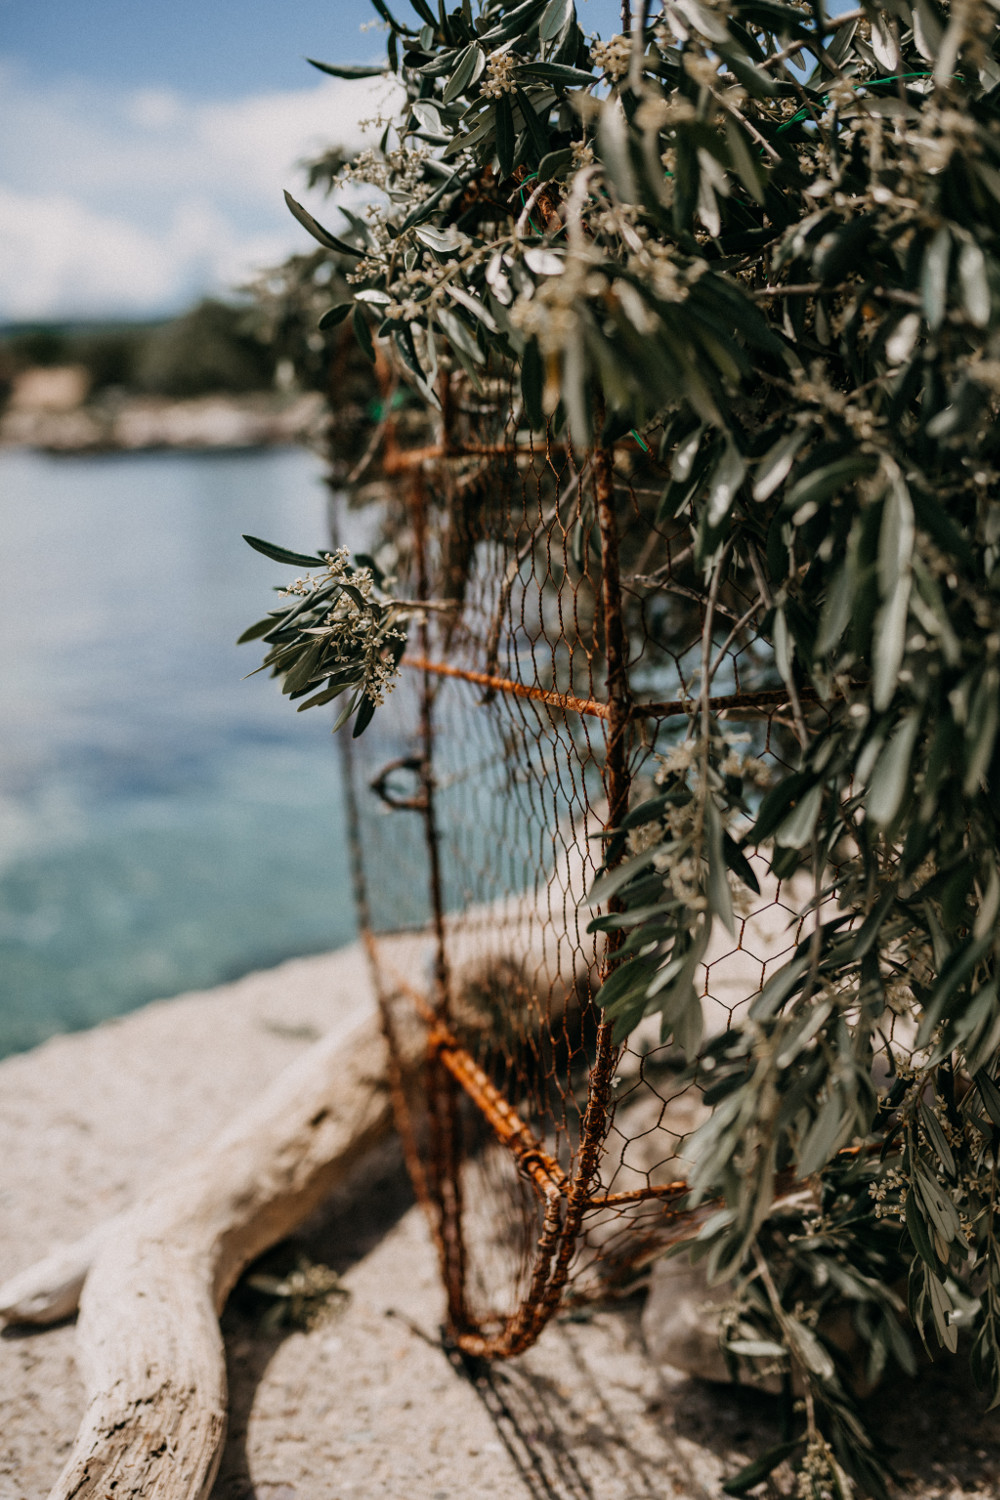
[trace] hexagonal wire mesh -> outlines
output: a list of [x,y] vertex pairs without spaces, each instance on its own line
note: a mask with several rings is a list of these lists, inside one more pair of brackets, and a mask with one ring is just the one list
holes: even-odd
[[[525,429],[510,377],[484,381],[481,392],[454,374],[443,389],[441,430],[435,444],[400,449],[396,424],[386,428],[381,465],[392,486],[389,525],[401,588],[434,604],[411,633],[401,683],[366,734],[364,772],[357,749],[349,756],[360,912],[391,1042],[406,1012],[427,1028],[428,1063],[419,1107],[398,1088],[397,1108],[414,1180],[439,1247],[451,1335],[468,1353],[504,1357],[528,1347],[560,1304],[626,1287],[664,1244],[695,1232],[706,1210],[683,1212],[684,1139],[707,1112],[696,1089],[681,1082],[683,1058],[649,1020],[618,1046],[594,1001],[621,934],[589,933],[588,895],[608,840],[630,804],[650,794],[660,758],[683,742],[698,700],[748,737],[762,783],[769,762],[787,763],[802,727],[802,705],[791,705],[759,627],[769,599],[759,566],[731,567],[727,582],[710,594],[694,561],[690,519],[662,462],[634,435],[584,454]],[[742,905],[734,937],[717,925],[699,974],[709,1034],[722,1030],[765,982],[769,966],[798,941],[811,892],[775,882],[765,856],[749,851],[762,895]]]

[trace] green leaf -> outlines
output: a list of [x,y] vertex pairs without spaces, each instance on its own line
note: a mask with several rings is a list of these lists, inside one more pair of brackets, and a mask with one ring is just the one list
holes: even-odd
[[383,0],[372,0],[373,6],[390,28],[393,34],[399,34],[412,35],[411,30],[397,22]]
[[983,672],[971,703],[966,730],[966,740],[970,751],[963,780],[963,791],[967,797],[975,793],[990,764],[1000,725],[1000,677],[995,668],[990,667]]
[[801,798],[813,783],[814,777],[809,772],[794,772],[780,779],[764,798],[754,827],[747,841],[756,844],[763,843],[772,836],[775,830],[784,820],[793,804]]
[[472,175],[464,168],[459,168],[441,183],[427,198],[417,203],[399,226],[399,234],[429,218],[449,192],[458,191],[466,186]]
[[518,66],[514,74],[515,78],[524,78],[537,79],[553,84],[568,87],[592,85],[597,81],[594,74],[565,64],[544,62],[536,62]]
[[370,724],[375,714],[376,708],[375,702],[366,695],[363,694],[352,733],[352,738],[358,738]]
[[653,845],[600,875],[592,886],[588,896],[588,903],[592,907],[605,903],[642,870],[651,865],[655,856],[659,851],[659,846]]
[[793,809],[784,819],[775,832],[774,838],[776,844],[789,849],[802,849],[811,841],[816,822],[821,808],[823,788],[822,782],[816,782],[798,801]]
[[483,355],[472,332],[457,314],[449,309],[439,306],[435,312],[435,318],[455,349],[477,363],[483,363]]
[[498,166],[501,178],[506,180],[513,172],[514,160],[515,134],[512,107],[509,94],[503,93],[497,101],[496,110],[496,131]]
[[881,751],[865,798],[866,812],[876,826],[884,828],[891,824],[902,803],[907,788],[912,755],[920,725],[920,716],[917,711],[905,717],[891,739]]
[[546,181],[560,176],[572,163],[572,151],[568,148],[551,151],[543,156],[539,164],[538,174],[539,180]]
[[970,321],[977,327],[984,328],[989,326],[991,315],[992,303],[985,257],[978,245],[972,242],[962,244],[958,257],[958,277],[963,307]]
[[764,175],[760,162],[759,154],[755,156],[749,146],[742,130],[733,117],[727,114],[725,124],[727,141],[734,169],[745,189],[759,205],[763,205],[764,201],[763,181]]
[[603,104],[598,123],[598,150],[610,180],[619,196],[624,202],[631,203],[638,201],[638,192],[629,152],[629,131],[621,100],[614,95]]
[[784,683],[791,689],[794,685],[794,677],[793,662],[795,650],[795,640],[788,626],[787,616],[784,608],[779,608],[775,611],[773,627],[773,639],[775,663]]
[[783,503],[783,510],[794,513],[793,520],[796,525],[801,525],[815,514],[821,505],[839,493],[860,477],[872,471],[876,461],[868,454],[851,454],[825,465],[821,465],[807,473],[792,486]]
[[524,121],[527,132],[539,160],[549,152],[551,143],[548,130],[524,90],[518,84],[515,88],[515,96]]
[[731,1352],[740,1356],[751,1358],[787,1358],[788,1352],[784,1346],[776,1342],[764,1339],[741,1339],[728,1340],[724,1347]]
[[362,311],[360,305],[355,305],[352,320],[354,332],[362,352],[371,364],[375,364],[375,351],[370,328],[367,319]]
[[746,466],[741,454],[731,443],[727,443],[708,479],[706,518],[707,525],[714,530],[719,527],[728,515],[746,472]]
[[[780,1443],[768,1449],[721,1486],[722,1492],[727,1495],[742,1496],[757,1486],[782,1462],[803,1445],[804,1439],[801,1438]],[[779,1345],[775,1345],[783,1354],[787,1352]]]
[[483,302],[473,294],[453,282],[448,282],[445,287],[450,297],[474,315],[490,332],[495,334],[499,331],[495,321]]
[[954,1157],[940,1122],[933,1109],[922,1103],[919,1108],[920,1119],[929,1143],[947,1174],[954,1179],[956,1175],[956,1169]]
[[306,554],[292,551],[247,534],[243,534],[243,538],[252,548],[275,561],[292,565],[313,568],[325,565],[326,559],[318,554]]
[[461,96],[480,77],[486,66],[486,55],[482,47],[477,43],[472,43],[459,54],[453,71],[442,96],[442,103],[447,104]]
[[516,37],[527,41],[532,27],[544,8],[544,0],[523,0],[523,3],[506,12],[496,25],[482,35],[480,39],[483,44],[492,48]]
[[760,887],[756,874],[745,855],[729,834],[723,832],[723,853],[728,866],[748,888],[758,895],[760,894]]
[[1000,1127],[1000,1090],[985,1068],[981,1068],[975,1075],[975,1083],[987,1111],[994,1124]]
[[544,428],[545,418],[542,402],[544,371],[541,357],[536,340],[532,339],[526,343],[521,365],[521,385],[526,417],[532,429],[537,430]]
[[905,1223],[912,1242],[922,1261],[936,1274],[939,1267],[939,1262],[924,1215],[916,1194],[911,1189],[906,1195],[904,1206]]
[[349,302],[336,305],[327,310],[320,319],[317,326],[322,331],[337,326],[349,316],[353,309],[353,303]]
[[410,0],[413,7],[424,22],[435,32],[438,24],[438,19],[425,0]]
[[549,0],[542,15],[539,25],[539,40],[543,43],[554,41],[575,16],[574,0]]
[[810,1177],[825,1166],[842,1143],[849,1126],[849,1117],[839,1093],[833,1093],[824,1102],[802,1141],[796,1166],[797,1176],[803,1179]]
[[325,247],[354,258],[361,258],[364,252],[342,240],[319,224],[308,211],[292,198],[286,189],[284,196],[287,206],[293,215],[312,237]]
[[925,315],[930,329],[935,332],[943,323],[947,309],[948,270],[951,251],[951,235],[948,227],[943,226],[937,230],[926,249],[923,261],[921,292]]
[[731,935],[735,936],[735,922],[727,874],[727,864],[724,857],[721,818],[713,798],[709,796],[705,803],[706,852],[708,864],[707,894],[710,908],[721,920]]
[[335,65],[324,63],[312,58],[306,58],[307,62],[320,71],[331,76],[344,79],[361,79],[384,76],[386,72],[385,66],[358,65]]
[[820,617],[814,652],[815,659],[820,659],[836,646],[851,620],[856,604],[857,577],[851,554],[836,574],[827,592]]
[[834,1378],[835,1368],[830,1354],[811,1329],[794,1318],[788,1318],[784,1326],[790,1341],[803,1364],[820,1379],[829,1381]]
[[267,634],[275,625],[275,617],[270,615],[247,628],[237,639],[236,644],[244,644]]
[[339,684],[329,687],[297,705],[297,713],[315,706],[322,706],[340,696],[346,689],[345,685]]
[[902,579],[893,595],[880,610],[875,623],[874,646],[873,704],[877,711],[883,711],[889,706],[896,689],[904,655],[908,613],[909,581]]
[[808,431],[802,428],[796,428],[792,432],[784,434],[765,454],[758,464],[752,492],[754,500],[765,501],[776,490],[789,474],[797,454],[809,436]]

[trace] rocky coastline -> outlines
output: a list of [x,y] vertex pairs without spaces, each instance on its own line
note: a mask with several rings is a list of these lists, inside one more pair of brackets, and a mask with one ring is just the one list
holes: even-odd
[[240,450],[307,442],[318,435],[323,421],[323,400],[318,393],[264,391],[241,394],[221,392],[180,400],[110,389],[88,398],[73,369],[34,371],[35,380],[22,380],[0,416],[0,447],[22,447],[62,455],[169,450]]

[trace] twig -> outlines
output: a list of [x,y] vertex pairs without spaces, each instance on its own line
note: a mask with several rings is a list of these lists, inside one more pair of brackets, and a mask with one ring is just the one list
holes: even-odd
[[[832,34],[845,25],[863,19],[864,11],[857,9],[832,19],[818,29],[814,39],[797,41],[790,43],[779,51],[766,57],[760,65],[764,69],[784,62],[790,57],[803,50],[808,50],[824,37]],[[827,62],[827,65],[839,73],[839,69],[826,58],[822,46],[817,53],[818,60]]]
[[758,597],[742,617],[734,623],[724,643],[720,648],[714,663],[710,670],[710,677],[714,678],[728,649],[741,629],[747,624],[763,603],[762,597]]

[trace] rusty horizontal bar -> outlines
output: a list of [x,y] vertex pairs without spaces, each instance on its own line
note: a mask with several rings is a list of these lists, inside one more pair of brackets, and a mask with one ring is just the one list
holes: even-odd
[[433,445],[385,453],[382,466],[387,474],[407,472],[430,462],[467,457],[507,457],[546,458],[553,449],[564,449],[562,444],[551,443],[544,447],[531,447],[526,445],[494,444],[469,444],[454,446]]
[[671,1183],[592,1197],[587,1200],[587,1209],[596,1209],[623,1206],[658,1199],[683,1197],[689,1190],[689,1184],[683,1180],[678,1180]]
[[554,1192],[565,1195],[569,1188],[569,1181],[562,1169],[467,1051],[444,1028],[435,1028],[428,1039],[444,1066],[478,1108],[491,1126],[499,1141],[509,1149],[521,1168],[546,1198]]
[[[609,705],[598,700],[582,698],[527,684],[499,676],[407,655],[402,658],[402,664],[415,670],[458,679],[564,710],[607,720],[611,714]],[[716,696],[709,699],[709,708],[713,712],[736,710],[747,712],[762,711],[789,703],[790,699],[785,688]],[[697,706],[697,699],[679,698],[660,702],[634,703],[629,713],[632,718],[666,718],[683,714],[691,715]],[[807,689],[800,689],[800,697],[814,701],[816,696]]]
[[519,697],[541,702],[553,707],[607,719],[610,711],[608,705],[592,699],[584,699],[531,685],[521,683],[495,675],[457,667],[444,663],[433,662],[421,657],[403,656],[402,664],[411,668],[441,676],[452,677]]
[[[761,711],[790,704],[791,700],[787,689],[762,689],[749,692],[709,697],[709,708],[713,713],[732,709],[746,712]],[[635,703],[632,709],[632,718],[665,718],[682,714],[691,715],[699,705],[696,699],[689,698],[647,703]],[[818,702],[818,694],[806,687],[801,687],[798,694],[803,701]]]

